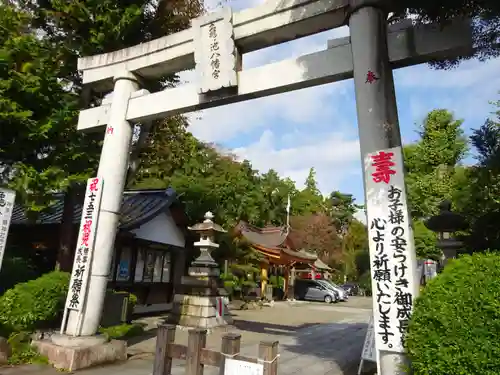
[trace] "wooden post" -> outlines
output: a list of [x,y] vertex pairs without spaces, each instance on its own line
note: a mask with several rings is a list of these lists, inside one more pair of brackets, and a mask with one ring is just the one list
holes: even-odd
[[240,334],[232,333],[227,333],[222,337],[221,352],[222,353],[221,360],[219,368],[219,374],[224,375],[225,363],[227,357],[233,357],[240,353],[241,336]]
[[259,345],[259,354],[258,352],[259,363],[263,363],[264,367],[263,375],[277,375],[278,371],[278,351],[279,341],[261,341]]
[[156,347],[155,354],[153,371],[153,375],[171,375],[172,359],[169,355],[169,344],[174,343],[175,339],[175,334],[176,326],[172,325],[160,324],[158,327]]
[[284,276],[283,293],[283,298],[284,300],[291,299],[290,295],[289,297],[290,281],[290,265],[286,265],[285,268]]
[[203,370],[204,366],[201,362],[201,351],[205,348],[207,331],[206,329],[201,329],[197,328],[189,331],[188,337],[187,356],[186,371],[186,375],[203,375]]
[[264,262],[261,262],[260,266],[261,270],[261,299],[266,297],[266,288],[268,281],[268,264]]

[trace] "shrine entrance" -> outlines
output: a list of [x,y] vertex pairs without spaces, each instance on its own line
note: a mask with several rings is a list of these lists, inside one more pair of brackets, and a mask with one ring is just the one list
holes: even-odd
[[[114,93],[99,106],[81,110],[77,128],[82,131],[101,131],[105,134],[98,175],[104,182],[94,247],[100,250],[93,257],[85,307],[80,311],[70,311],[67,334],[78,336],[94,335],[97,330],[100,319],[117,226],[120,200],[128,167],[129,150],[134,124],[141,124],[142,135],[147,134],[151,121],[169,116],[354,78],[360,144],[365,180],[365,195],[370,235],[370,250],[373,275],[375,334],[379,374],[399,374],[398,365],[404,358],[402,340],[408,319],[398,313],[404,310],[409,318],[413,299],[418,292],[414,269],[416,263],[410,219],[406,205],[402,152],[392,70],[441,58],[469,54],[472,50],[470,22],[456,21],[443,28],[431,24],[414,27],[410,21],[388,26],[387,16],[391,9],[384,0],[271,0],[255,8],[234,13],[227,7],[193,20],[190,29],[122,50],[79,59],[78,67],[83,73],[84,90]],[[330,40],[325,50],[243,71],[242,62],[246,53],[345,25],[350,27],[350,37]],[[151,93],[141,87],[144,82],[193,68],[197,76],[197,82]]]

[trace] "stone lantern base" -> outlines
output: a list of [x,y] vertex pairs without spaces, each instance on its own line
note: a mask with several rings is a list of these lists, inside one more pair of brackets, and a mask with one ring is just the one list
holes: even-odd
[[196,266],[189,267],[188,276],[182,276],[179,292],[174,295],[173,308],[167,322],[181,326],[209,329],[230,324],[234,321],[229,313],[227,293],[223,287],[222,281],[219,276],[220,272],[218,268],[212,265]]

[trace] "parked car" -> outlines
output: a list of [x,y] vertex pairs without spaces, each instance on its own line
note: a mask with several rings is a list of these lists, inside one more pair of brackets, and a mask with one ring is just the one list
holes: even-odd
[[334,283],[330,280],[326,279],[319,280],[326,284],[338,293],[340,302],[341,301],[347,301],[349,295],[347,291],[343,288]]
[[347,291],[350,296],[356,296],[360,294],[360,288],[358,284],[354,283],[346,283],[340,286]]
[[329,288],[325,285],[319,280],[298,279],[295,280],[294,289],[295,298],[300,300],[323,301],[327,303],[337,302],[339,300],[339,296],[338,292],[333,289]]

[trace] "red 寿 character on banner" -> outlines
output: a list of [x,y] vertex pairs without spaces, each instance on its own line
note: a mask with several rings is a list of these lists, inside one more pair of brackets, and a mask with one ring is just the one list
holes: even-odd
[[392,160],[394,153],[381,151],[377,154],[371,156],[372,160],[372,166],[375,167],[375,172],[372,173],[372,177],[374,182],[378,183],[384,181],[387,185],[390,181],[391,175],[397,174],[395,170],[391,169],[395,164]]

